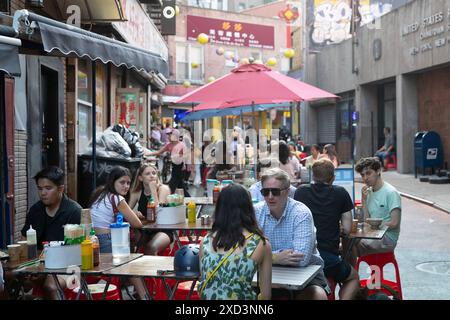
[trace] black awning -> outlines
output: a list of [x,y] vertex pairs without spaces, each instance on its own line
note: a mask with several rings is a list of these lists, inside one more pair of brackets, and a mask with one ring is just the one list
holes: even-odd
[[5,72],[12,76],[20,76],[21,72],[18,54],[18,47],[14,45],[0,43],[0,70]]
[[160,73],[167,77],[169,76],[169,69],[168,62],[160,55],[129,44],[124,42],[119,41],[70,25],[66,24],[23,10],[17,10],[14,17],[15,23],[19,22],[26,26],[32,26],[32,22],[36,22],[39,27],[45,52],[59,51],[65,55],[75,54],[79,57],[89,57],[92,61],[100,60],[105,64],[110,62],[117,66],[125,66],[130,69],[134,68],[138,71],[155,72]]

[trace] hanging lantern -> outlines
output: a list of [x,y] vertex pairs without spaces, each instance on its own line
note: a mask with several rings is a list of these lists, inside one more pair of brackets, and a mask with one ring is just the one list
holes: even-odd
[[225,49],[221,47],[220,47],[216,49],[216,54],[220,56],[221,56],[225,53]]
[[247,58],[243,58],[241,61],[242,64],[249,64],[249,59]]
[[232,60],[234,63],[239,63],[240,62],[240,58],[238,57],[233,57]]
[[228,52],[225,52],[224,56],[226,60],[230,60],[234,58],[234,53],[230,51],[226,51]]
[[286,58],[290,58],[294,57],[295,53],[295,51],[293,49],[289,48],[284,51],[284,55]]
[[277,60],[273,57],[272,57],[268,59],[266,63],[268,66],[272,67],[276,66],[277,62]]
[[209,78],[208,76],[207,82],[210,83],[216,80],[214,76],[210,76]]
[[190,82],[186,80],[186,81],[183,82],[183,86],[186,88],[188,88],[192,85],[191,84]]
[[255,62],[253,63],[258,64],[263,64],[262,60],[258,59],[253,61]]
[[197,42],[201,44],[205,44],[208,43],[209,39],[208,35],[207,35],[204,33],[200,33],[197,38]]
[[176,4],[175,9],[176,16],[178,16],[180,12],[180,10],[179,5],[178,7]]
[[196,68],[198,68],[199,64],[195,62],[191,62],[191,67],[195,69]]
[[249,60],[249,63],[254,63],[255,61],[256,60],[252,57],[251,57],[247,60]]

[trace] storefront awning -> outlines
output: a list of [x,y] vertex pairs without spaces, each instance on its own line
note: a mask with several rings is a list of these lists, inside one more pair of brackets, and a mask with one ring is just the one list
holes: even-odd
[[58,8],[63,18],[68,18],[69,14],[67,12],[70,7],[75,5],[80,8],[81,20],[82,23],[105,22],[120,21],[126,21],[121,4],[120,0],[67,0],[63,1],[57,0],[52,0],[54,6]]
[[0,70],[7,73],[12,76],[20,76],[21,74],[19,59],[18,54],[18,45],[20,45],[20,40],[18,39],[2,36],[0,36]]
[[152,72],[151,71],[159,72],[168,78],[169,72],[168,62],[159,55],[155,53],[91,32],[44,17],[37,15],[26,10],[19,10],[15,12],[13,27],[18,32],[22,28],[32,29],[38,27],[41,35],[44,48],[46,52],[58,51],[65,55],[70,55],[74,54],[79,57],[88,57],[94,61],[99,60],[106,64],[110,62],[118,67],[125,66],[129,69],[135,69],[138,71]]

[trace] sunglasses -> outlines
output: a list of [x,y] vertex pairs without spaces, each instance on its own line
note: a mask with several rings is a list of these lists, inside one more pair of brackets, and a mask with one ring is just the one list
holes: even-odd
[[264,188],[259,192],[265,197],[269,196],[270,192],[274,197],[280,196],[281,192],[288,189],[288,188],[281,189],[279,188]]

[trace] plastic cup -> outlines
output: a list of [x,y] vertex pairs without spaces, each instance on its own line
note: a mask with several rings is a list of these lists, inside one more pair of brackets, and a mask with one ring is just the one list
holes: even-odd
[[357,232],[358,222],[359,222],[358,219],[353,219],[352,222],[352,226],[351,233],[355,233]]
[[23,260],[27,260],[28,258],[28,251],[27,242],[26,240],[24,241],[18,241],[18,243],[20,246],[20,259]]
[[9,261],[13,262],[17,262],[20,261],[20,257],[21,245],[17,244],[12,244],[7,246],[9,258]]
[[207,179],[207,196],[208,198],[212,198],[213,196],[213,189],[215,185],[218,181],[219,180],[213,179]]

